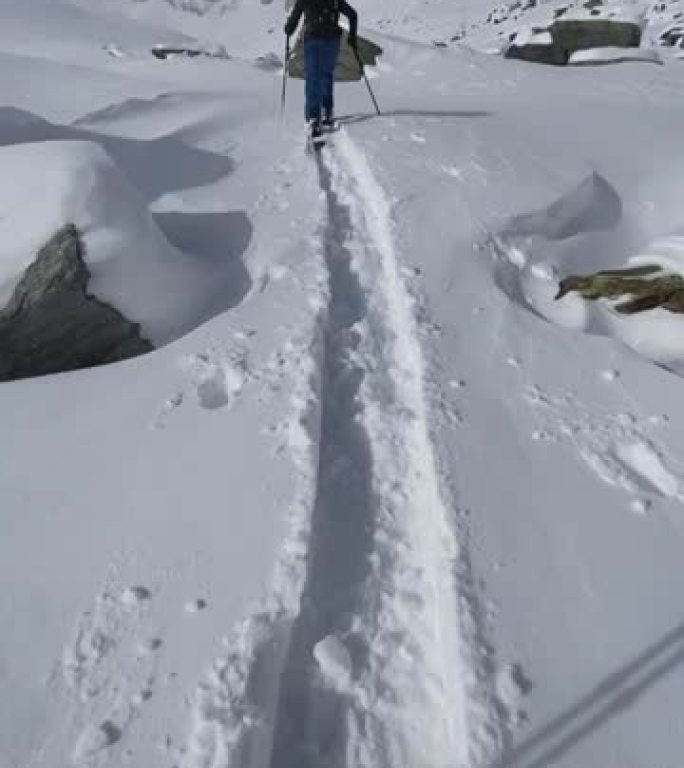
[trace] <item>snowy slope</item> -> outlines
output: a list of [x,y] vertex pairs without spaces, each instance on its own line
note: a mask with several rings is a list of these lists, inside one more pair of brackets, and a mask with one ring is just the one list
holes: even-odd
[[[0,158],[8,180],[0,184],[0,265],[6,292],[36,247],[66,215],[83,225],[99,291],[121,306],[153,312],[169,343],[150,355],[111,366],[0,386],[0,514],[0,767],[127,766],[202,768],[399,768],[651,768],[678,765],[684,752],[681,620],[675,606],[683,585],[684,432],[681,415],[679,318],[658,312],[616,326],[609,308],[551,296],[557,277],[648,257],[679,269],[682,262],[681,62],[666,56],[663,67],[545,68],[475,52],[498,25],[467,32],[466,45],[435,49],[432,38],[491,11],[485,3],[359,4],[359,12],[386,53],[371,79],[385,116],[376,119],[362,82],[339,87],[338,110],[347,119],[317,160],[305,154],[301,135],[302,83],[288,83],[286,119],[279,121],[280,73],[257,65],[257,57],[281,51],[282,4],[111,0],[6,0],[0,7]],[[152,45],[223,45],[232,58],[154,59]]]
[[[678,58],[681,53],[679,29],[684,10],[681,0],[646,2],[638,0],[513,0],[487,9],[462,28],[459,38],[464,44],[479,50],[493,53],[503,51],[514,37],[521,42],[538,30],[544,30],[557,19],[602,19],[634,22],[642,28],[641,49],[658,49],[661,56]],[[452,39],[443,33],[438,39],[444,41]]]

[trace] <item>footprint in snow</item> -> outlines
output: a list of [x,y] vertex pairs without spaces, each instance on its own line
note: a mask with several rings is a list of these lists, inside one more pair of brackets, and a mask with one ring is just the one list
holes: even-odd
[[[77,625],[74,637],[63,651],[59,669],[63,683],[72,694],[83,703],[117,692],[120,682],[115,651],[123,643],[129,642],[132,631],[144,617],[153,595],[149,588],[140,584],[119,588],[110,586],[96,596],[93,606],[83,613]],[[143,660],[143,654],[134,654],[137,664]]]
[[178,392],[168,397],[164,402],[159,412],[159,413],[150,425],[150,428],[154,430],[164,429],[169,417],[176,409],[182,405],[184,398],[183,392]]
[[569,442],[586,465],[604,482],[637,497],[630,503],[630,508],[634,513],[642,515],[647,512],[651,503],[649,497],[655,495],[684,502],[684,479],[671,466],[670,458],[652,441],[643,434],[637,418],[632,413],[595,414],[588,411],[572,395],[554,396],[536,387],[532,387],[525,393],[529,403],[549,416],[549,420],[536,434],[554,442]]
[[[179,364],[191,380],[190,391],[202,409],[211,411],[220,410],[231,406],[249,378],[244,354],[240,351],[226,352],[222,350],[211,349],[205,352],[180,357]],[[163,429],[167,424],[170,415],[184,405],[188,398],[188,392],[180,391],[167,398],[158,415],[150,425],[150,429]],[[236,339],[243,340],[248,338],[250,334],[235,333]]]
[[217,366],[207,373],[197,386],[197,395],[200,405],[207,410],[215,410],[226,407],[230,402],[230,392],[226,380],[226,375],[222,368]]
[[102,668],[102,662],[119,642],[125,632],[129,612],[122,598],[122,594],[116,594],[111,590],[107,589],[96,597],[94,605],[90,610],[84,612],[79,622],[74,639],[66,648],[62,654],[61,669],[63,679],[68,689],[72,691],[84,702],[93,698],[109,686],[108,672]]
[[139,644],[136,650],[137,657],[141,659],[152,655],[161,648],[163,644],[163,640],[157,636]]
[[650,500],[641,498],[634,498],[630,503],[630,509],[635,515],[644,517],[648,512],[651,506]]
[[620,378],[620,372],[616,369],[607,369],[601,372],[601,376],[605,381],[609,382],[613,382]]
[[116,724],[110,720],[106,720],[101,723],[96,725],[91,724],[86,727],[81,734],[78,739],[73,752],[73,761],[77,764],[82,764],[89,761],[100,753],[107,750],[121,739],[123,733],[121,728]]
[[198,598],[188,602],[185,606],[184,609],[187,614],[196,614],[204,610],[207,606],[207,601],[202,598]]
[[497,697],[505,713],[509,724],[514,727],[519,727],[527,721],[527,715],[522,706],[523,701],[533,686],[531,682],[520,665],[515,663],[503,666],[496,675],[496,691]]
[[644,439],[637,439],[616,444],[614,451],[617,459],[626,469],[633,474],[639,486],[645,490],[654,490],[666,498],[674,498],[684,502],[684,492],[681,479],[672,472],[666,465],[665,459],[653,445]]
[[120,599],[121,604],[130,608],[135,607],[148,600],[151,598],[151,591],[143,586],[137,585],[135,586],[128,587],[122,591]]
[[201,407],[207,410],[217,410],[225,408],[232,403],[243,387],[245,379],[245,372],[236,364],[216,353],[205,353],[189,358],[188,364],[191,374],[195,380],[195,390],[197,399]]
[[153,690],[151,685],[144,688],[140,691],[132,696],[130,700],[131,706],[136,708],[140,708],[143,704],[151,700],[153,696]]

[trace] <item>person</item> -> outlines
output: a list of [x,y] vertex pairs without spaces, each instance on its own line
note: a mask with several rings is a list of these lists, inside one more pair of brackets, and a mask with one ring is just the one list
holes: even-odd
[[311,138],[315,142],[321,135],[321,127],[334,127],[334,74],[338,56],[342,31],[339,25],[340,13],[347,17],[349,24],[348,43],[356,53],[357,41],[357,14],[353,7],[345,0],[296,0],[295,5],[285,25],[284,31],[289,38],[296,30],[302,16],[304,15],[304,57],[306,84],[305,89],[305,117],[308,124]]

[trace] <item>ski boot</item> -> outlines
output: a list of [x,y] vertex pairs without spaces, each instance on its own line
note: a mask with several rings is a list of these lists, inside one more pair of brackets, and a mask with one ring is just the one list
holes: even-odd
[[308,142],[310,147],[315,150],[320,149],[325,143],[319,119],[314,119],[309,121],[308,128]]
[[335,119],[333,110],[324,110],[323,114],[323,118],[321,123],[322,129],[326,132],[332,132],[338,129],[338,123]]

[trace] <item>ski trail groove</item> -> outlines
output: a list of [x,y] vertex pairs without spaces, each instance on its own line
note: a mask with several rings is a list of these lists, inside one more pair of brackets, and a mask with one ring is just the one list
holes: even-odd
[[336,733],[336,725],[344,720],[345,696],[327,689],[312,673],[311,663],[314,644],[331,632],[349,635],[364,584],[369,574],[374,517],[371,478],[372,456],[368,438],[359,419],[359,392],[365,371],[356,353],[360,338],[357,327],[367,313],[366,297],[351,267],[351,255],[345,243],[352,226],[350,210],[339,203],[331,186],[330,172],[319,164],[320,183],[327,201],[327,220],[321,236],[329,272],[330,296],[322,378],[321,431],[317,488],[308,558],[308,572],[299,616],[292,633],[290,651],[284,671],[272,763],[272,768],[301,768],[325,765],[344,752],[344,734]]
[[[398,768],[464,768],[471,764],[468,730],[468,689],[474,675],[467,665],[454,574],[459,552],[449,513],[441,498],[436,460],[430,436],[423,380],[424,364],[413,315],[413,303],[399,275],[388,203],[365,158],[343,131],[331,142],[329,160],[318,159],[319,178],[327,203],[327,220],[323,234],[330,295],[321,396],[322,427],[317,486],[305,586],[284,664],[276,710],[270,768]],[[313,654],[317,643],[330,634],[345,646],[350,669],[318,668]]]

